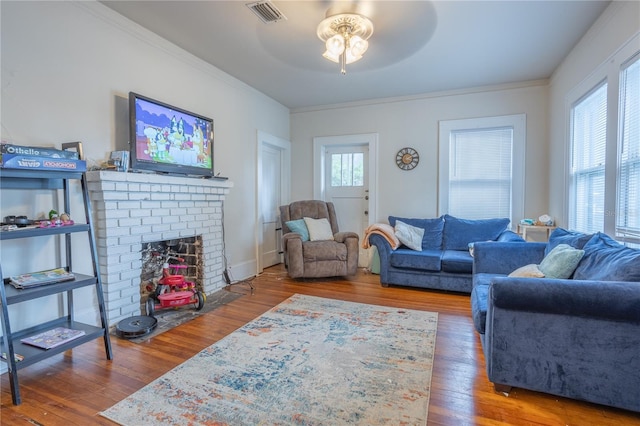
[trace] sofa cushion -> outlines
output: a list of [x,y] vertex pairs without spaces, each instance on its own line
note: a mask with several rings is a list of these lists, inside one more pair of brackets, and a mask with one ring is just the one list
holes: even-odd
[[474,274],[473,281],[473,288],[470,299],[471,299],[471,307],[474,326],[479,334],[485,334],[487,309],[487,302],[490,283],[492,278],[499,276],[504,276],[504,275],[485,273],[480,273],[478,274]]
[[605,234],[601,233],[596,233],[583,248],[585,253],[574,274],[574,279],[587,280],[610,281],[623,281],[640,282],[640,250],[626,247],[617,242]]
[[566,244],[574,248],[582,249],[587,242],[592,238],[593,234],[586,234],[575,231],[572,231],[561,228],[557,228],[550,234],[546,249],[545,250],[545,256],[558,245],[561,244]]
[[501,242],[523,242],[525,241],[521,236],[514,232],[508,229],[505,229],[498,237],[496,241]]
[[400,248],[390,253],[390,265],[397,268],[408,268],[427,271],[436,272],[441,270],[441,250],[424,250],[420,252],[404,248]]
[[508,218],[485,219],[475,220],[462,219],[447,215],[444,215],[444,229],[443,242],[445,250],[468,250],[469,243],[480,241],[495,241],[507,227],[510,221]]
[[540,271],[548,278],[565,279],[570,278],[573,274],[578,264],[585,254],[584,250],[580,250],[572,247],[566,244],[559,244],[545,256],[539,266]]
[[441,250],[444,225],[443,217],[429,219],[403,218],[400,217],[390,216],[388,218],[390,226],[396,227],[396,221],[399,220],[409,225],[424,229],[424,233],[422,241],[422,250]]
[[473,263],[473,258],[469,251],[469,250],[462,251],[458,250],[444,250],[442,254],[442,271],[446,272],[461,273],[472,273]]
[[422,251],[422,242],[424,234],[424,229],[419,227],[413,226],[405,223],[399,220],[396,220],[395,229],[395,234],[399,241],[410,249],[418,251]]

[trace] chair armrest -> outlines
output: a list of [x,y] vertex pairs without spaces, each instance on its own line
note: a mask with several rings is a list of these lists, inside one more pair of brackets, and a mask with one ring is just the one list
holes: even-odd
[[340,243],[344,243],[347,238],[356,238],[357,241],[359,238],[358,234],[354,232],[350,232],[346,231],[348,232],[339,232],[335,234],[334,235],[334,239],[335,241]]
[[518,268],[530,264],[539,264],[544,257],[544,251],[547,243],[527,242],[476,242],[474,245],[473,273],[509,274]]
[[489,292],[489,303],[493,308],[514,311],[537,312],[542,313],[591,318],[599,318],[616,321],[632,322],[640,325],[640,288],[638,283],[630,282],[559,279],[494,277],[491,281]]
[[302,238],[301,234],[294,232],[288,232],[290,233],[283,234],[282,238],[283,248],[284,250],[289,241],[294,240],[300,240],[301,243]]
[[301,278],[304,274],[303,243],[300,233],[290,232],[282,235],[282,247],[285,263],[289,276],[293,278]]
[[369,236],[369,241],[371,245],[375,245],[378,251],[380,257],[381,263],[384,257],[386,260],[390,254],[393,250],[391,246],[387,240],[382,236],[377,234],[373,234]]
[[387,240],[382,236],[377,234],[373,234],[369,236],[369,240],[370,244],[376,246],[378,252],[380,263],[380,279],[381,283],[389,283],[388,279],[390,263],[390,257],[392,250],[391,246]]

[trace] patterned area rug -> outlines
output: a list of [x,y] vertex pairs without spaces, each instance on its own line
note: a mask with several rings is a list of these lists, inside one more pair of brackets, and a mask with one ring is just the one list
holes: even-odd
[[378,306],[300,295],[295,295],[100,414],[122,425],[344,425],[422,425],[426,425],[437,324],[437,313]]

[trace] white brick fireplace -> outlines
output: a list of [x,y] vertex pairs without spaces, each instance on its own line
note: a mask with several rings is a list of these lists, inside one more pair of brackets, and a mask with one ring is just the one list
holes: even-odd
[[179,177],[155,174],[124,173],[111,171],[87,171],[88,188],[91,199],[99,263],[107,310],[110,325],[115,325],[122,319],[141,314],[140,295],[140,275],[142,263],[141,249],[143,243],[201,236],[203,249],[203,287],[205,294],[210,294],[226,285],[223,280],[223,242],[222,217],[223,201],[232,186],[232,182],[209,179]]

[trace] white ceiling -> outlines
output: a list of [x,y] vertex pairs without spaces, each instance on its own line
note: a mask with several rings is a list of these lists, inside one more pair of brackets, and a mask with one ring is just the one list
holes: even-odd
[[262,92],[292,109],[380,98],[402,96],[548,78],[610,2],[589,0],[553,1],[373,1],[358,2],[375,26],[368,50],[360,61],[347,66],[347,74],[342,76],[338,65],[323,58],[324,44],[316,36],[316,28],[334,2],[326,0],[291,1],[271,0],[288,19],[265,25],[246,5],[253,1],[149,1],[120,1],[104,0],[103,4]]

